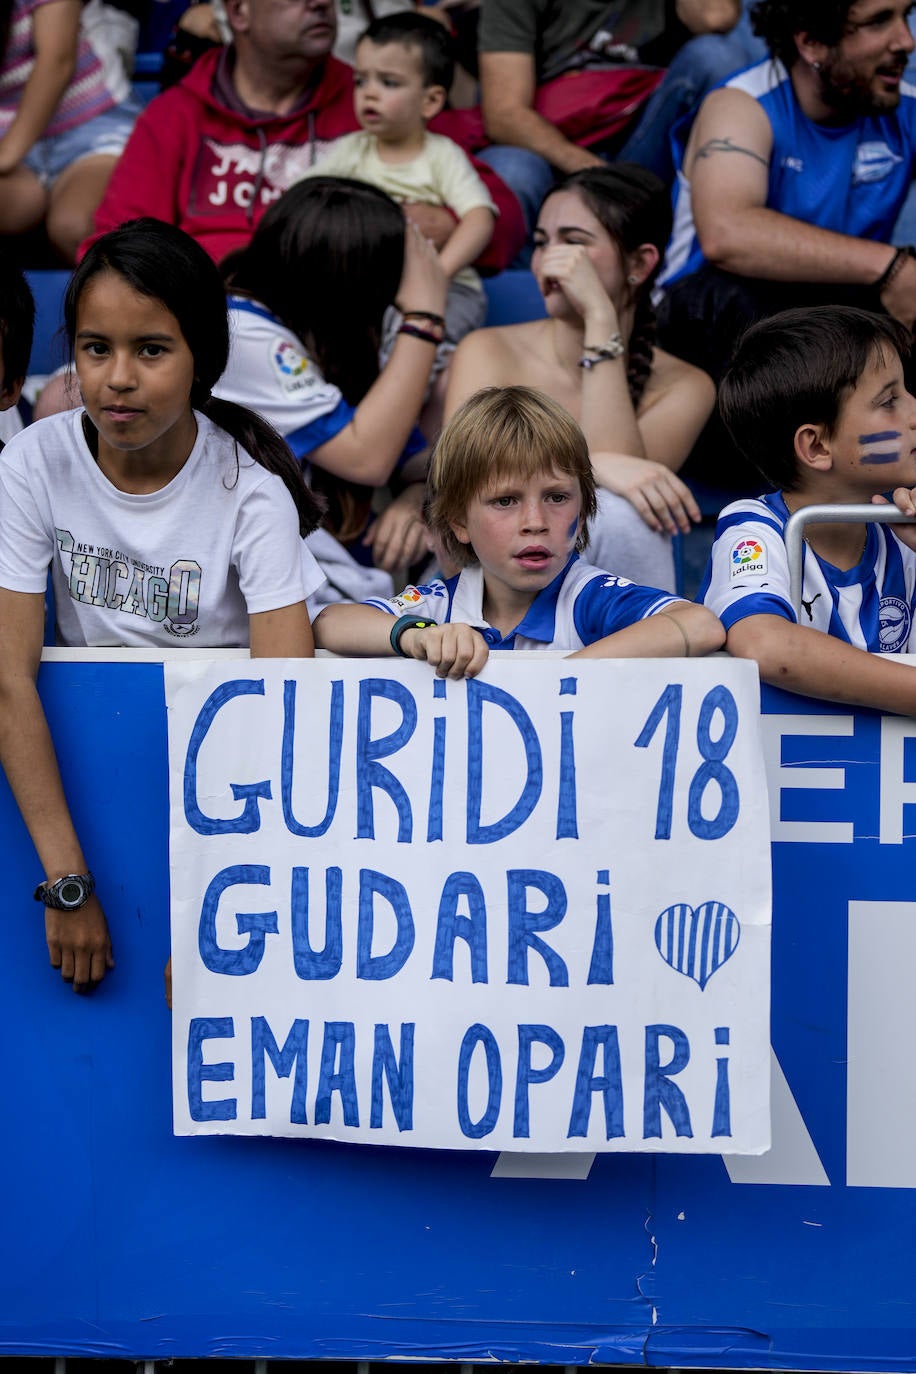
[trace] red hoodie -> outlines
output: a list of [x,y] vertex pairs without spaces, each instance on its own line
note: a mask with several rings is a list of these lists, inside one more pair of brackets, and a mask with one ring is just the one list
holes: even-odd
[[[359,127],[353,113],[352,68],[329,56],[317,85],[298,108],[287,114],[250,117],[228,106],[217,94],[216,76],[222,49],[204,52],[186,77],[176,86],[156,97],[141,115],[113,173],[95,217],[96,233],[81,246],[82,253],[93,239],[132,218],[146,214],[177,225],[193,236],[218,262],[231,251],[247,243],[260,216],[336,138]],[[500,211],[490,246],[478,264],[497,271],[508,265],[523,243],[525,232],[521,210],[514,195],[487,165],[473,160]]]

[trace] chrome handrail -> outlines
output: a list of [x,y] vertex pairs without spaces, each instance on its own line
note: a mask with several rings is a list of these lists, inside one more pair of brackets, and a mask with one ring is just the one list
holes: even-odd
[[815,505],[804,507],[791,515],[784,528],[784,541],[786,546],[790,581],[790,599],[797,616],[801,606],[803,548],[805,527],[809,524],[840,523],[916,523],[916,519],[906,515],[893,505],[874,505],[865,503],[848,505]]

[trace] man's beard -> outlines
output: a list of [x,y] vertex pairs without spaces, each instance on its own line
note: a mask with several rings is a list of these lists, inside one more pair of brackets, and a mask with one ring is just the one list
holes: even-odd
[[[886,91],[876,91],[873,84],[874,77],[869,78],[856,71],[835,49],[830,49],[819,70],[822,98],[839,116],[852,118],[896,109],[900,99],[899,87]],[[887,73],[902,73],[906,61],[894,62],[889,61],[874,75],[879,76],[881,69]]]

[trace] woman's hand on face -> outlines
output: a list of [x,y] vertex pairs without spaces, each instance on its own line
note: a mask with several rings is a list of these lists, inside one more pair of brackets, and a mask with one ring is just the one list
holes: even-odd
[[585,247],[578,244],[554,244],[545,249],[539,263],[539,275],[544,282],[550,280],[557,284],[576,311],[586,319],[591,315],[601,315],[602,323],[606,322],[611,333],[617,326],[617,311],[601,281]]
[[426,310],[443,316],[448,286],[448,279],[441,265],[436,248],[411,221],[407,221],[405,228],[405,242],[404,263],[396,303],[401,312]]
[[689,533],[692,522],[700,522],[701,513],[690,490],[682,480],[661,463],[624,454],[592,453],[592,459],[599,485],[629,500],[650,529],[674,534],[678,530]]

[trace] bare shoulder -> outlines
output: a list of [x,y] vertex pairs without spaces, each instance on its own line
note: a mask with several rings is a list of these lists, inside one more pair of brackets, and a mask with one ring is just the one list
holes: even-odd
[[706,402],[711,410],[715,397],[715,384],[709,375],[699,368],[657,347],[653,354],[652,370],[645,390],[640,408],[641,412],[673,394],[682,399],[689,396],[701,403]]
[[533,321],[520,324],[479,329],[465,336],[456,349],[450,368],[446,408],[446,418],[473,392],[485,386],[504,386],[529,383],[535,384],[532,374],[537,371],[536,362],[541,350],[541,321]]

